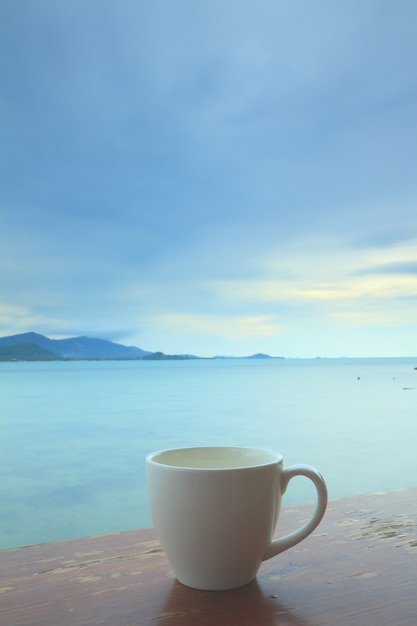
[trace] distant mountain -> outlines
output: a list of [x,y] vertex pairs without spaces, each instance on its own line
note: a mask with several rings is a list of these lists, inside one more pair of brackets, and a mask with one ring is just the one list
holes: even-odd
[[60,356],[33,343],[21,343],[11,346],[0,346],[0,361],[52,361],[61,360]]
[[[143,350],[134,346],[127,346],[102,339],[86,337],[78,337],[56,340],[34,332],[28,332],[0,338],[0,361],[42,361],[67,359],[72,360],[101,360],[125,360],[134,359],[157,360],[177,360],[200,359],[201,357],[189,354],[181,354],[167,355],[162,352],[152,352]],[[263,353],[258,353],[247,357],[217,356],[212,358],[219,359],[245,358],[256,359],[272,359],[285,357],[272,357]]]
[[[86,337],[78,337],[58,340],[50,339],[40,334],[31,332],[0,338],[0,348],[8,348],[25,344],[35,345],[50,353],[58,358],[73,359],[136,359],[153,354],[136,347],[129,347],[106,340]],[[20,354],[22,358],[26,350],[31,351],[27,348],[20,348]],[[34,360],[32,359],[21,358],[17,360]]]
[[144,360],[181,360],[198,359],[201,358],[193,355],[183,354],[167,355],[162,352],[157,352],[148,354],[143,357]]
[[283,359],[286,357],[280,356],[273,356],[263,353],[257,353],[252,355],[247,356],[233,357],[235,356],[218,355],[212,358],[219,359]]

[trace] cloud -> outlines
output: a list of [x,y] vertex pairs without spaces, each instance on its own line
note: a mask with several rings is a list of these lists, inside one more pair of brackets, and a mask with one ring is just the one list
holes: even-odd
[[[0,332],[2,336],[27,332],[35,328],[40,328],[46,321],[43,315],[37,315],[32,311],[26,308],[3,302],[4,303],[0,303]],[[52,329],[53,327],[53,320],[48,320]]]
[[209,336],[213,335],[227,339],[243,339],[246,337],[256,338],[263,337],[278,337],[283,334],[285,326],[269,315],[244,316],[208,315],[195,315],[182,313],[174,313],[161,316],[154,316],[147,321],[157,329],[168,331],[176,335],[203,334]]
[[273,304],[283,305],[288,308],[305,307],[306,313],[313,307],[319,307],[325,313],[333,307],[348,306],[363,306],[365,302],[375,301],[383,304],[388,301],[403,298],[417,297],[417,277],[407,277],[392,279],[384,276],[377,279],[345,279],[344,281],[328,282],[319,281],[314,283],[298,279],[296,284],[286,281],[276,280],[217,284],[216,289],[221,298],[235,303],[256,305],[260,307],[269,307]]
[[[350,248],[347,242],[338,241],[336,245],[332,244],[321,247],[319,240],[309,248],[309,242],[305,240],[295,253],[288,247],[275,259],[269,257],[263,272],[261,270],[258,277],[248,280],[214,281],[211,287],[215,296],[230,306],[250,306],[265,307],[270,310],[273,305],[285,307],[289,310],[304,310],[306,315],[315,308],[321,310],[324,317],[342,308],[366,308],[370,303],[385,307],[396,301],[407,301],[411,298],[417,298],[417,277],[414,270],[417,262],[417,241],[401,246],[393,246],[392,248],[359,250]],[[355,317],[353,313],[348,313],[346,319]],[[338,311],[337,315],[340,320],[343,314]],[[395,259],[409,259],[406,261],[395,261]],[[360,314],[356,314],[355,320],[360,319]]]
[[334,311],[328,313],[329,319],[337,323],[341,328],[355,327],[380,328],[384,329],[389,328],[395,328],[404,330],[415,328],[415,314],[405,305],[402,309],[397,305],[393,311],[392,307],[387,309],[378,307],[372,310]]
[[384,263],[375,267],[369,267],[365,269],[358,271],[358,274],[386,274],[417,275],[417,259],[416,261],[412,261]]
[[1,183],[0,286],[3,302],[25,314],[4,313],[3,322],[10,330],[26,323],[41,331],[116,335],[153,348],[183,350],[174,342],[177,333],[192,352],[218,341],[220,353],[228,335],[249,339],[309,341],[302,328],[309,328],[313,336],[324,336],[332,323],[342,330],[375,319],[397,322],[407,318],[406,307],[414,311],[417,235],[415,181],[417,150],[414,71],[417,8],[413,3],[349,2],[285,2],[232,0],[198,3],[188,0],[145,2],[97,0],[25,1],[3,5],[0,29],[8,60],[3,69],[2,136],[5,157]]
[[14,320],[15,324],[24,326],[26,324],[35,321],[30,315],[28,310],[22,307],[10,304],[4,303],[0,303],[0,325],[7,325],[12,318]]

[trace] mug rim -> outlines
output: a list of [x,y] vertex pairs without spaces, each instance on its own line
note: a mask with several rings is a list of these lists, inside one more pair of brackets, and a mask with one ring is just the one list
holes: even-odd
[[[146,463],[157,467],[174,470],[185,471],[225,471],[240,470],[258,468],[279,464],[283,462],[283,458],[281,454],[275,451],[268,449],[249,446],[223,445],[199,445],[195,446],[185,446],[163,449],[149,453],[146,457]],[[243,462],[239,464],[211,466],[197,465],[188,465],[160,460],[156,457],[159,457],[190,452],[194,453],[198,451],[224,451],[244,452],[266,456],[263,460]]]

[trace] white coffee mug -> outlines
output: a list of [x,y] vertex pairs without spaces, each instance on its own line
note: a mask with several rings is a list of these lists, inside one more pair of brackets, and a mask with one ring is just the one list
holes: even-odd
[[[327,507],[327,489],[323,477],[312,467],[305,465],[294,465],[284,469],[282,456],[275,452],[259,449],[235,447],[196,447],[158,451],[146,457],[147,490],[154,524],[162,547],[178,580],[186,586],[203,590],[223,590],[237,588],[247,584],[255,578],[261,562],[278,554],[300,542],[312,532],[321,521]],[[314,484],[317,491],[317,503],[311,518],[299,529],[281,538],[273,539],[280,510],[282,497],[290,480],[299,475],[309,478]]]

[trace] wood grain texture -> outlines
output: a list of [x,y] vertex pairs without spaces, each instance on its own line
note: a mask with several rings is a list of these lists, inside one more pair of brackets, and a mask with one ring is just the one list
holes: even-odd
[[[223,626],[373,626],[415,626],[417,622],[417,488],[397,492],[376,494],[330,501],[326,516],[316,531],[299,545],[262,564],[256,581],[241,589],[223,592],[204,592],[186,588],[175,580],[152,528],[8,550],[0,552],[0,624],[6,626],[49,625],[53,626],[101,624],[115,626],[203,626],[208,625]],[[311,506],[283,509],[279,525],[280,535],[295,528],[310,515]]]

